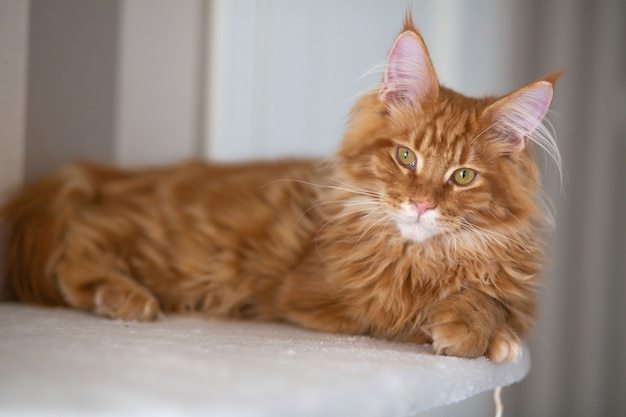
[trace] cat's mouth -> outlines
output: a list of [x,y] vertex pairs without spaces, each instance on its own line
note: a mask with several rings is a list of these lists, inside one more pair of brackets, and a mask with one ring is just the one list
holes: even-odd
[[437,222],[440,215],[437,210],[430,210],[422,214],[415,213],[415,211],[401,210],[395,218],[397,226],[403,237],[418,242],[422,242],[441,233],[442,229]]

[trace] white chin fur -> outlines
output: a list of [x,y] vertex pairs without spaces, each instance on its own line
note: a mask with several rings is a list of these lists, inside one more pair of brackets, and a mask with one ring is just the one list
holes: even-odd
[[408,213],[405,209],[397,219],[396,217],[396,223],[403,237],[418,242],[422,242],[440,233],[440,229],[437,225],[437,219],[440,215],[434,210],[424,213],[418,221],[417,216],[413,213]]

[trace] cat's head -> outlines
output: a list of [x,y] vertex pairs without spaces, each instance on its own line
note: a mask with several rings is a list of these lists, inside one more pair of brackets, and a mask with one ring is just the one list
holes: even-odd
[[558,151],[552,137],[542,123],[553,96],[553,86],[559,75],[550,75],[527,85],[504,97],[468,98],[440,85],[421,35],[408,17],[404,29],[396,39],[388,56],[383,79],[378,91],[362,98],[354,107],[350,124],[336,157],[339,182],[361,192],[354,195],[352,205],[357,211],[359,202],[371,209],[370,220],[397,227],[401,235],[410,240],[421,241],[443,234],[502,228],[537,215],[538,172],[532,149],[534,142],[547,149],[558,159]]

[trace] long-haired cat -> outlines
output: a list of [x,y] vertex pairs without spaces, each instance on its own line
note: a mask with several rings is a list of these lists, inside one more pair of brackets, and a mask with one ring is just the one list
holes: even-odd
[[389,53],[380,89],[361,98],[354,106],[346,134],[336,153],[326,160],[297,160],[226,165],[192,162],[168,168],[131,171],[89,164],[71,166],[28,186],[1,210],[8,233],[7,273],[16,294],[23,302],[69,306],[124,320],[153,320],[162,312],[200,311],[213,316],[285,321],[321,331],[368,335],[395,340],[432,344],[436,353],[466,357],[487,356],[496,363],[514,359],[520,351],[520,340],[530,331],[535,315],[534,287],[542,253],[540,230],[546,220],[537,199],[541,189],[533,149],[537,144],[559,155],[552,138],[541,133],[558,75],[547,76],[503,97],[469,98],[439,85],[423,39],[408,16]]

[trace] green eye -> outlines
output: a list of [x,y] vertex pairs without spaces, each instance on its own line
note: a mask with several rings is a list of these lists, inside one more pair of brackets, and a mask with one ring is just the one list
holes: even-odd
[[461,168],[453,172],[451,179],[451,181],[458,185],[463,186],[469,185],[475,180],[478,175],[476,171],[470,168]]
[[417,161],[415,153],[411,150],[405,147],[399,146],[396,149],[396,156],[399,163],[403,166],[407,168],[411,168],[415,167]]

